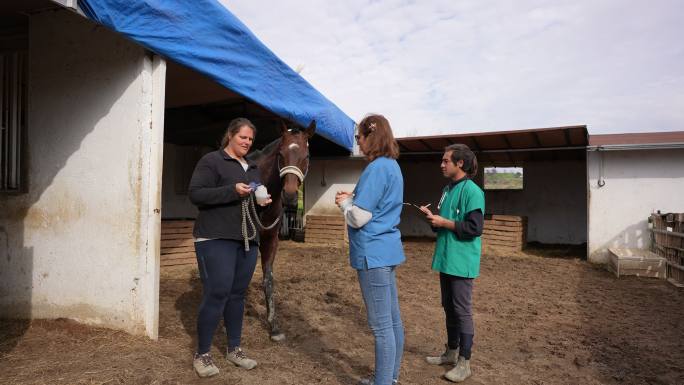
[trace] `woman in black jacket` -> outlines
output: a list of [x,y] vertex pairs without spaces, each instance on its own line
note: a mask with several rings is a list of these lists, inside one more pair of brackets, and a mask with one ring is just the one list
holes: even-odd
[[[251,242],[255,245],[246,249],[242,232],[242,217],[241,202],[251,194],[250,182],[259,183],[259,172],[255,163],[248,161],[245,157],[253,144],[256,128],[248,119],[238,118],[231,121],[224,136],[219,150],[208,153],[200,159],[195,168],[189,186],[189,197],[192,203],[198,207],[199,213],[193,232],[200,276],[203,284],[203,298],[199,308],[197,323],[198,339],[198,349],[194,356],[193,368],[201,378],[216,375],[219,371],[209,352],[214,331],[222,315],[224,320],[228,340],[227,359],[236,365],[248,369],[254,368],[258,364],[255,360],[248,358],[240,347],[245,293],[256,267],[258,235]],[[271,203],[269,198],[264,205]]]

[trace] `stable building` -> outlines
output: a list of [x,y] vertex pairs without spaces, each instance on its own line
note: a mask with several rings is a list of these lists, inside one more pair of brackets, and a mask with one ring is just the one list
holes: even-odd
[[65,318],[157,337],[158,321],[161,218],[194,217],[184,190],[197,158],[207,151],[216,149],[230,119],[240,116],[252,120],[258,128],[256,148],[278,138],[282,121],[305,127],[315,119],[318,133],[309,143],[312,154],[348,154],[352,147],[354,122],[262,44],[237,18],[215,0],[180,2],[136,1],[113,3],[100,0],[16,0],[0,4],[0,99],[1,103],[0,158],[0,317],[23,318]]
[[587,150],[587,168],[588,214],[587,223],[588,239],[587,254],[590,261],[598,263],[607,263],[609,254],[608,248],[622,248],[649,249],[652,245],[652,234],[648,220],[651,213],[684,213],[684,131],[664,132],[590,135]]
[[[589,135],[586,126],[563,127],[403,138],[397,139],[402,152],[399,161],[404,177],[404,202],[419,205],[431,203],[434,208],[446,182],[438,166],[445,147],[456,142],[466,144],[475,152],[479,162],[479,172],[475,180],[485,191],[485,208],[492,227],[490,237],[520,244],[586,246],[586,257],[591,263],[607,263],[609,247],[647,249],[651,247],[648,219],[653,212],[684,212],[684,132],[643,133],[600,135]],[[316,160],[305,184],[305,213],[310,216],[339,215],[339,209],[333,204],[336,190],[352,190],[365,165],[363,157],[328,157]],[[418,211],[407,206],[402,213],[400,229],[404,237],[435,237]],[[488,188],[486,171],[491,168],[521,169],[522,184],[515,188]],[[487,236],[482,239],[487,248]]]

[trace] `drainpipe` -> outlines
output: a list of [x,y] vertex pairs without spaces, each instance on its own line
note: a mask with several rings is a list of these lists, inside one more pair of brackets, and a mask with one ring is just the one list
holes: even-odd
[[591,146],[587,146],[587,151],[593,151],[598,152],[599,162],[599,171],[597,184],[599,188],[605,186],[604,171],[604,157],[602,152],[609,151],[619,151],[642,150],[651,150],[680,149],[684,149],[684,143],[680,142],[675,142],[673,143],[659,143],[637,144],[612,144]]
[[639,144],[613,144],[607,145],[587,146],[587,151],[613,151],[636,150],[643,150],[666,149],[684,149],[684,143],[674,142],[676,143],[661,143]]

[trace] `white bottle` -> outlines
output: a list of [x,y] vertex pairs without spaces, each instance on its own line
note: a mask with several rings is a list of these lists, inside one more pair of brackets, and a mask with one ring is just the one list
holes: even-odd
[[266,203],[269,197],[268,192],[265,186],[264,185],[260,185],[256,188],[255,192],[255,196],[258,204],[262,205]]

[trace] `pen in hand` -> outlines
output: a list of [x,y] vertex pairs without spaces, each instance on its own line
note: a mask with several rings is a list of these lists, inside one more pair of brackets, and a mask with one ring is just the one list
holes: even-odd
[[427,203],[429,204],[419,207],[419,208],[425,215],[429,216],[433,215],[431,211],[430,209],[429,211],[429,205],[430,207],[431,203]]

